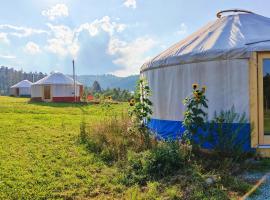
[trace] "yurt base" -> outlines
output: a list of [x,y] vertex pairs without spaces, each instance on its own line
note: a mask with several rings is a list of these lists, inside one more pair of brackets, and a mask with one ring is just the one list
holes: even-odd
[[33,102],[57,102],[61,103],[59,102],[65,103],[63,102],[69,103],[76,102],[80,102],[80,97],[75,97],[77,98],[71,97],[54,97],[51,99],[44,99],[41,97],[32,97],[31,100]]
[[270,158],[270,145],[262,145],[258,147],[257,148],[256,150],[258,154],[262,157],[266,158]]

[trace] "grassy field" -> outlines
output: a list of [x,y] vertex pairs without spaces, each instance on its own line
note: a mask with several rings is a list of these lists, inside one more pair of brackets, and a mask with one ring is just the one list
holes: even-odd
[[82,113],[85,113],[86,123],[94,123],[99,119],[107,117],[108,114],[115,114],[123,112],[127,108],[125,104],[112,105],[110,113],[104,110],[101,105],[87,105],[87,106],[67,104],[39,103],[28,103],[28,99],[20,98],[0,97],[0,199],[54,199],[93,198],[98,195],[102,198],[99,194],[114,193],[109,197],[120,198],[125,189],[114,180],[115,171],[113,167],[107,167],[92,154],[87,151],[78,141]]
[[[146,178],[144,184],[139,184],[145,174],[136,172],[130,167],[137,166],[124,159],[112,163],[104,161],[104,156],[99,155],[90,150],[86,144],[91,144],[82,142],[82,120],[86,123],[86,129],[90,129],[91,125],[95,126],[94,132],[103,138],[104,130],[109,136],[109,143],[101,148],[107,150],[120,148],[126,141],[130,142],[134,139],[127,133],[121,136],[117,126],[108,129],[106,122],[119,116],[118,123],[123,121],[123,113],[127,113],[128,103],[113,104],[108,107],[104,104],[96,105],[91,105],[43,103],[29,103],[27,98],[0,97],[0,199],[99,199],[198,199],[236,199],[249,189],[250,185],[232,176],[226,166],[230,166],[229,160],[223,162],[223,157],[220,161],[205,157],[209,160],[198,158],[192,162],[188,161],[173,174],[160,178]],[[171,151],[159,149],[160,154],[159,161],[167,163],[172,161]],[[205,178],[209,175],[214,175],[222,178],[210,187],[205,184]],[[139,152],[134,158],[140,159],[142,155],[149,156],[149,152],[156,152],[152,149]],[[137,139],[132,147],[140,146]],[[138,180],[133,184],[129,184],[129,180]],[[153,163],[153,167],[160,166]],[[91,136],[97,138],[95,134]],[[146,161],[142,159],[142,164]],[[111,134],[113,130],[115,135]]]

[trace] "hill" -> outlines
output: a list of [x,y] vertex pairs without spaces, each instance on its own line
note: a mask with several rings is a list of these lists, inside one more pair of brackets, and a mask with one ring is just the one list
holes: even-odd
[[102,89],[113,88],[118,88],[130,90],[130,91],[134,91],[135,89],[137,79],[138,81],[139,75],[134,75],[126,77],[119,77],[112,75],[78,75],[77,77],[79,82],[83,83],[86,86],[91,87],[95,80],[98,81],[102,88]]

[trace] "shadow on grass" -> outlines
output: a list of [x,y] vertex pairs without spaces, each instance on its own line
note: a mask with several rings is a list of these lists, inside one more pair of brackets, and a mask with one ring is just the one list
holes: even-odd
[[80,107],[90,105],[90,104],[83,102],[69,103],[59,102],[55,103],[57,102],[37,102],[29,101],[28,104],[40,106],[53,107],[61,107],[59,108],[66,107]]

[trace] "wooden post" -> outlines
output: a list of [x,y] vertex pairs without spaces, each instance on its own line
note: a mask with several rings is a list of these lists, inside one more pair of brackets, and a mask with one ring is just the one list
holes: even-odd
[[75,74],[75,62],[73,58],[72,62],[73,66],[73,73],[74,87],[74,102],[76,102],[76,87]]

